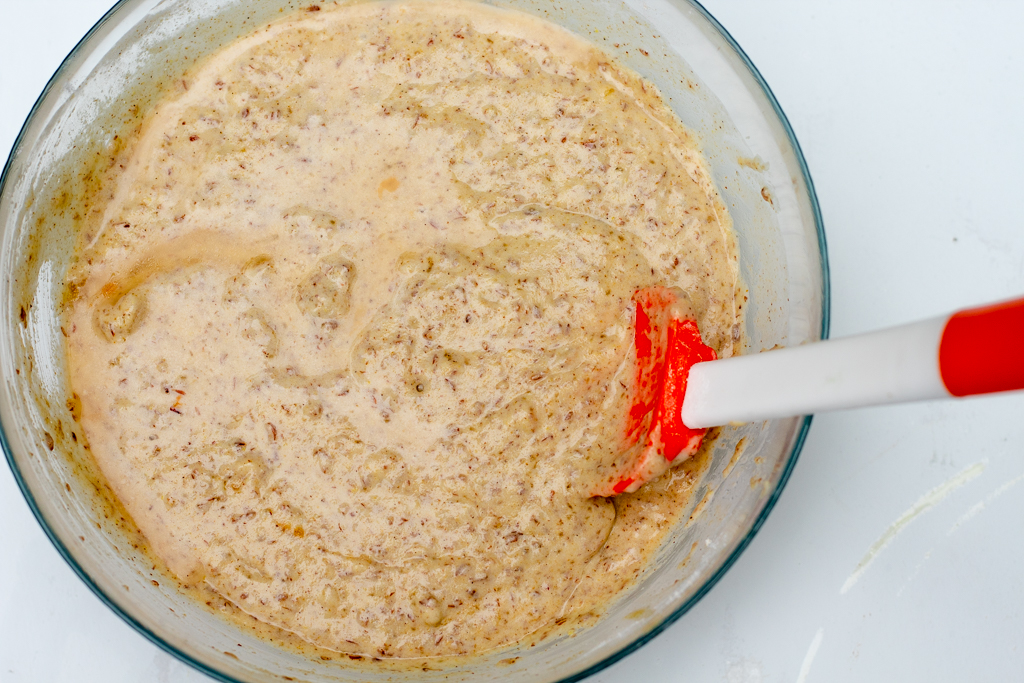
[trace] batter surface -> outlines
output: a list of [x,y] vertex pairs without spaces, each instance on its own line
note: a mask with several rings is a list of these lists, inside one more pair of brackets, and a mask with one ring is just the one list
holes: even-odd
[[684,507],[693,477],[682,469],[616,502],[586,497],[597,478],[621,456],[621,433],[632,377],[633,291],[666,284],[688,292],[706,342],[728,357],[740,329],[735,239],[695,143],[650,85],[589,44],[539,19],[464,2],[321,5],[263,29],[213,56],[152,112],[114,189],[101,220],[82,237],[67,316],[72,387],[81,399],[81,422],[99,466],[159,557],[184,581],[203,581],[242,611],[326,649],[384,657],[462,655],[507,645],[569,614],[595,609],[631,583]]

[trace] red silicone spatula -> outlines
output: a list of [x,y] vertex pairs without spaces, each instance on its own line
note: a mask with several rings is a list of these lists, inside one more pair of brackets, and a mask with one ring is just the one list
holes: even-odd
[[703,343],[695,320],[680,292],[666,288],[647,288],[635,292],[636,318],[635,330],[636,368],[632,406],[627,421],[626,438],[636,454],[593,493],[606,497],[633,490],[695,453],[709,427],[873,405],[965,396],[1024,389],[1024,298],[871,333],[778,350],[717,360],[715,352]]

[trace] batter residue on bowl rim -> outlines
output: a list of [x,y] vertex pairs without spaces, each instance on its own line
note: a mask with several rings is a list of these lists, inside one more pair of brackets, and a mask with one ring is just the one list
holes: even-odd
[[638,493],[612,500],[587,498],[594,481],[617,462],[631,376],[632,293],[639,287],[668,284],[688,292],[706,342],[727,357],[737,340],[741,313],[735,239],[696,144],[650,85],[586,42],[536,18],[464,1],[322,5],[264,28],[211,57],[150,115],[115,186],[106,190],[104,215],[82,235],[66,315],[70,376],[91,450],[114,490],[158,555],[180,579],[203,582],[247,614],[328,650],[382,657],[461,656],[511,644],[543,627],[599,608],[631,584],[685,506],[696,470],[681,467]]

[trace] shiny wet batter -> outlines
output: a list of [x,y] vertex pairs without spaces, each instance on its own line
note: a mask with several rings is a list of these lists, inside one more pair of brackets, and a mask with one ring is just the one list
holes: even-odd
[[621,437],[632,377],[632,294],[638,287],[672,285],[688,292],[706,342],[728,357],[739,335],[739,287],[735,238],[696,144],[651,86],[589,44],[539,19],[464,2],[322,5],[267,27],[217,53],[151,113],[99,221],[84,235],[71,276],[72,302],[66,314],[72,387],[81,399],[81,422],[99,466],[159,557],[183,580],[202,581],[247,614],[326,649],[385,657],[462,655],[508,645],[573,613],[596,609],[632,583],[685,506],[693,474],[676,470],[638,493],[614,501],[586,496],[602,472],[621,458]]

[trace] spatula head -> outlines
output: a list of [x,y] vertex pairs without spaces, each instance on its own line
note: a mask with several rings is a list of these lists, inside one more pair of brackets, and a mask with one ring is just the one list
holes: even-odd
[[594,496],[609,496],[636,491],[640,486],[662,474],[671,466],[688,458],[696,452],[707,430],[689,428],[683,424],[681,414],[690,367],[696,363],[716,359],[715,351],[703,343],[696,321],[685,295],[676,288],[655,287],[638,290],[633,297],[636,308],[634,340],[636,361],[632,401],[625,428],[625,450],[632,454],[622,464],[617,472],[595,490]]

